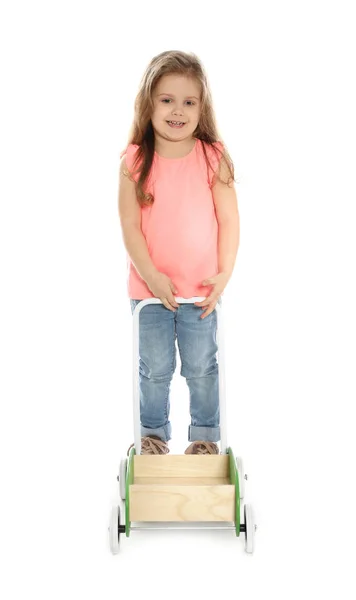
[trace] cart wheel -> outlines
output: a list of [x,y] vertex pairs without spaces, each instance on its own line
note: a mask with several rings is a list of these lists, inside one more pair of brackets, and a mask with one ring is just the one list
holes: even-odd
[[242,500],[244,497],[245,488],[244,490],[245,481],[245,475],[243,466],[243,462],[241,457],[236,457],[236,464],[238,473],[239,481],[240,499]]
[[120,463],[119,480],[120,492],[120,496],[123,501],[125,500],[126,496],[126,479],[127,463],[127,459],[122,459]]
[[254,550],[254,543],[255,531],[256,527],[255,522],[253,509],[251,504],[246,504],[244,507],[245,532],[245,552],[252,554]]
[[120,519],[120,507],[115,505],[112,509],[111,513],[109,529],[109,539],[111,554],[115,555],[119,553],[120,546],[119,541],[120,543],[120,535],[119,531]]

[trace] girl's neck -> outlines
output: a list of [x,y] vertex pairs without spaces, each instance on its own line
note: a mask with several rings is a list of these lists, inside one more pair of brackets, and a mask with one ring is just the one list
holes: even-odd
[[155,152],[160,156],[164,158],[182,158],[187,155],[191,152],[195,145],[196,139],[193,137],[176,142],[167,140],[156,135],[155,140]]

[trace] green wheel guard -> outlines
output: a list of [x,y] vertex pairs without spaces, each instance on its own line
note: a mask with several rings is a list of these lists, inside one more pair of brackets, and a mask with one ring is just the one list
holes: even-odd
[[240,534],[240,499],[239,478],[235,458],[231,448],[227,448],[227,453],[229,456],[229,465],[230,479],[230,483],[235,486],[235,519],[236,535],[239,536]]
[[134,464],[135,446],[130,449],[127,466],[126,481],[126,490],[125,513],[125,529],[126,537],[129,537],[130,533],[130,485],[133,484],[134,474]]

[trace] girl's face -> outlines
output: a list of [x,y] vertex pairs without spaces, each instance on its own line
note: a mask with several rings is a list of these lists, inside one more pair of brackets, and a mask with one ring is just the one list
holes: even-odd
[[173,141],[182,141],[188,138],[191,138],[199,122],[201,107],[201,91],[200,84],[194,79],[181,75],[172,74],[170,75],[165,75],[160,79],[153,92],[153,97],[154,109],[151,118],[153,128],[155,133],[168,140]]

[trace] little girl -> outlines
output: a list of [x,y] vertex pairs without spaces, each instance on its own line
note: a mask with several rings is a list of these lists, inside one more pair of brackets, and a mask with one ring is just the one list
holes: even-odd
[[[186,379],[189,390],[191,423],[188,432],[189,445],[185,454],[218,454],[220,439],[218,373],[216,334],[217,321],[215,308],[232,274],[239,244],[239,218],[236,193],[234,186],[234,166],[224,144],[219,140],[207,78],[201,62],[194,54],[177,51],[166,51],[153,58],[144,73],[136,99],[134,119],[127,147],[120,156],[119,214],[124,243],[128,254],[128,290],[132,311],[142,299],[157,297],[162,304],[150,304],[141,309],[139,326],[141,446],[142,454],[164,454],[170,451],[167,442],[171,439],[170,406],[170,385],[176,366],[176,339],[178,344],[182,366],[181,373]],[[185,298],[200,296],[206,298],[202,302],[178,304],[174,296]]]

